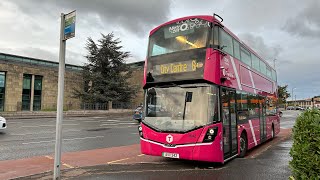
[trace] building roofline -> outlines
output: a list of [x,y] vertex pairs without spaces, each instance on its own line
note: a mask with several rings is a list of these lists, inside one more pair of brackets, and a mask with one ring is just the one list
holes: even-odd
[[132,68],[142,67],[143,69],[145,62],[146,61],[139,61],[135,62],[128,63],[126,64]]
[[[52,61],[41,59],[30,57],[17,55],[5,53],[0,52],[0,60],[11,61],[28,64],[36,64],[40,65],[49,66],[51,65],[57,67],[59,64],[59,62]],[[76,65],[70,64],[65,64],[66,67],[71,67],[67,69],[75,69],[79,70],[83,68],[83,66]],[[42,62],[40,63],[34,63],[36,62]]]

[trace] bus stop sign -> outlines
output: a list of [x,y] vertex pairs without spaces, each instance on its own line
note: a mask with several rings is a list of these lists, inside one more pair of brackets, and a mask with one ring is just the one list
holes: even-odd
[[71,13],[65,15],[64,30],[64,40],[65,40],[75,37],[75,27],[76,15],[76,11],[74,11],[70,12]]

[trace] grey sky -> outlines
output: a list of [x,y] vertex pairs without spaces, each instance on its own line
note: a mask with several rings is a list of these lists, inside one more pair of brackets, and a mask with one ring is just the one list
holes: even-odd
[[228,0],[221,1],[213,0],[204,0],[200,1],[190,0],[119,0],[115,1],[93,0],[89,1],[83,0],[23,0],[0,0],[0,52],[9,53],[46,59],[54,61],[58,61],[60,13],[65,13],[77,9],[76,37],[67,41],[67,63],[82,64],[87,61],[83,56],[87,53],[84,48],[87,37],[91,37],[96,40],[100,37],[100,33],[106,34],[112,32],[121,39],[125,50],[131,52],[132,57],[128,58],[128,62],[140,61],[145,59],[148,33],[154,27],[168,20],[185,16],[202,14],[209,15],[217,13],[224,18],[224,25],[236,34],[245,42],[254,49],[272,65],[275,58],[278,72],[278,80],[280,85],[288,84],[290,89],[296,87],[294,94],[300,99],[320,94],[319,67],[319,56],[316,52],[320,50],[320,1],[316,0],[307,0],[303,1],[295,0],[271,0],[267,1],[245,0],[238,1]]

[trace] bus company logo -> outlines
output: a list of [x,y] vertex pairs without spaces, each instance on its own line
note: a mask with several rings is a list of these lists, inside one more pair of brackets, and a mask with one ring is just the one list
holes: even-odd
[[169,143],[173,142],[173,136],[169,134],[169,135],[166,136],[166,141]]
[[169,31],[170,33],[174,33],[183,32],[189,30],[193,30],[195,28],[205,27],[210,26],[209,22],[196,18],[192,19],[191,19],[180,21],[176,23],[177,25],[169,27]]
[[228,68],[221,67],[221,70],[222,76],[228,80],[234,80],[235,78],[234,74],[231,72],[230,73]]
[[226,57],[225,58],[224,56],[223,61],[226,66],[229,66],[229,59]]

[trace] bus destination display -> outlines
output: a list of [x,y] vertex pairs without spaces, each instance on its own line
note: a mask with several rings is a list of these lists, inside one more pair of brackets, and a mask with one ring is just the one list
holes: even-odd
[[153,75],[158,75],[171,74],[189,72],[193,72],[197,70],[198,68],[202,68],[203,67],[203,63],[202,62],[198,62],[195,60],[188,60],[190,61],[186,61],[173,63],[164,64],[156,65],[153,67]]

